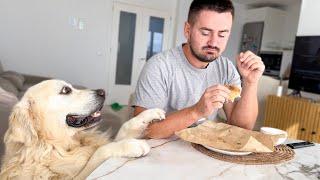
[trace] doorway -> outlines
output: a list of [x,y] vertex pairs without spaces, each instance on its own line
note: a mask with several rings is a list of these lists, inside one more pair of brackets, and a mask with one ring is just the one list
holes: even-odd
[[121,3],[115,2],[113,9],[113,25],[111,51],[111,61],[109,69],[110,74],[108,103],[110,104],[116,102],[123,104],[128,104],[129,96],[134,92],[141,70],[148,59],[155,54],[169,48],[169,31],[171,22],[169,13],[152,9]]

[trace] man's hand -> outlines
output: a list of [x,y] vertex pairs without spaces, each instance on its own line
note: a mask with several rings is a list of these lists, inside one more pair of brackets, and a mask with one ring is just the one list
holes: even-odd
[[258,83],[258,82],[264,71],[265,67],[260,57],[256,55],[250,51],[246,51],[245,53],[241,52],[236,61],[237,61],[237,65],[239,72],[243,79],[245,83],[253,84],[254,83]]
[[192,108],[193,112],[195,113],[198,118],[207,117],[212,114],[215,109],[218,109],[223,107],[223,105],[228,99],[230,92],[230,90],[226,87],[222,85],[214,85],[216,86],[212,86],[206,89],[204,93],[200,99]]

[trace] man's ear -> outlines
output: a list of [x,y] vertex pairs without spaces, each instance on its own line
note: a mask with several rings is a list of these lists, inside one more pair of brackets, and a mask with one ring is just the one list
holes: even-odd
[[29,146],[33,143],[37,141],[38,137],[37,133],[35,129],[35,120],[33,115],[32,106],[30,102],[26,100],[22,100],[17,104],[14,107],[9,118],[9,127],[6,133],[4,138],[4,142],[7,144],[23,144],[27,146]]
[[186,21],[184,27],[184,34],[185,38],[189,41],[190,33],[190,29],[191,27],[189,23],[187,22],[189,21]]

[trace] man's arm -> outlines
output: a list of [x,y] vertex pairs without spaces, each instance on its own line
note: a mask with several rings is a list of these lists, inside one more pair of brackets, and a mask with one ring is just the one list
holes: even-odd
[[[166,115],[166,119],[156,122],[150,124],[147,129],[145,133],[145,136],[156,139],[163,138],[167,138],[171,136],[177,131],[184,129],[188,127],[198,120],[198,117],[192,109],[192,107],[188,107],[190,108],[186,108],[179,111],[174,112],[170,114]],[[137,106],[135,107],[134,116],[135,116],[147,109]]]
[[257,90],[257,85],[255,84],[250,84],[246,85],[244,84],[242,88],[241,98],[239,101],[232,103],[226,103],[224,106],[224,110],[226,114],[228,121],[228,123],[237,126],[247,129],[253,129],[253,128],[255,124],[258,113],[258,109]]
[[[207,117],[212,114],[214,110],[221,108],[226,100],[229,96],[230,90],[224,86],[220,85],[216,85],[208,88],[206,90],[198,102],[194,105],[172,113],[166,115],[166,119],[158,122],[151,123],[148,127],[145,133],[147,137],[156,139],[161,138],[166,138],[171,136],[177,131],[184,129],[188,127],[198,120],[202,118]],[[136,115],[147,109],[137,106],[135,108],[134,115]]]
[[240,53],[237,59],[237,66],[240,73],[243,79],[241,98],[238,102],[225,104],[224,108],[228,121],[228,123],[234,125],[251,130],[254,127],[258,113],[258,103],[257,96],[258,82],[263,72],[265,67],[260,57],[257,56],[248,50],[246,53]]

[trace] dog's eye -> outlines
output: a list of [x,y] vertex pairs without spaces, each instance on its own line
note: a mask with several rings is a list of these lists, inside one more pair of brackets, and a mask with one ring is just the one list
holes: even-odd
[[72,91],[72,89],[70,87],[66,86],[62,88],[60,92],[60,94],[67,95],[71,93]]

